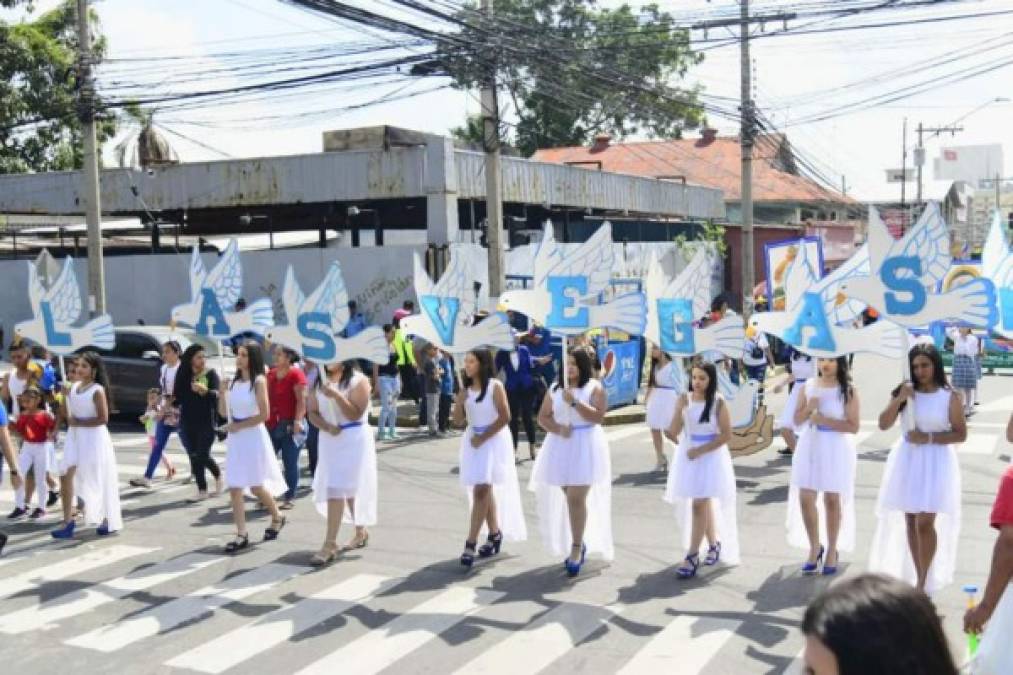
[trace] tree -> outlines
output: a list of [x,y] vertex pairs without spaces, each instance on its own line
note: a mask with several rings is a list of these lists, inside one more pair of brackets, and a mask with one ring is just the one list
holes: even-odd
[[597,7],[595,0],[497,0],[493,17],[480,13],[472,2],[455,15],[462,31],[437,44],[437,56],[459,88],[479,88],[493,69],[502,92],[506,93],[516,120],[514,142],[526,156],[543,147],[588,144],[596,134],[607,133],[618,139],[634,134],[665,138],[680,138],[685,129],[701,126],[705,117],[695,89],[677,89],[672,83],[683,78],[690,67],[702,62],[703,56],[690,50],[688,30],[677,27],[671,15],[650,4],[636,13],[627,5],[612,9]]
[[[78,115],[76,53],[77,49],[76,10],[74,0],[69,0],[32,20],[14,24],[0,23],[0,174],[33,171],[49,171],[79,168],[83,161],[81,134],[82,127]],[[110,114],[99,114],[97,129],[99,144],[115,134],[116,118]],[[96,60],[101,60],[105,50],[104,39],[96,38],[92,52]],[[4,7],[32,3],[22,0],[0,0]],[[95,25],[92,33],[97,35],[97,16],[93,14],[90,19]]]

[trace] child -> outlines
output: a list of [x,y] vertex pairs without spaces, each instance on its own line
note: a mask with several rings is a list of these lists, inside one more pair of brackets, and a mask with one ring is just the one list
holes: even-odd
[[426,349],[428,357],[424,366],[424,374],[426,405],[426,416],[429,429],[429,435],[433,437],[438,436],[438,417],[440,398],[442,371],[439,364],[437,347],[430,343]]
[[[35,483],[38,505],[29,518],[37,519],[45,516],[48,492],[46,483],[42,479],[50,469],[49,465],[52,454],[51,445],[55,437],[56,426],[54,416],[42,408],[42,391],[34,385],[29,385],[22,394],[19,401],[20,414],[15,423],[15,430],[23,439],[18,466],[21,475],[27,475],[31,469],[39,479]],[[8,517],[12,519],[22,518],[28,511],[28,502],[24,485],[16,490],[16,507]]]
[[952,383],[954,388],[958,390],[962,397],[965,416],[971,416],[974,412],[974,403],[976,396],[978,374],[975,360],[979,351],[979,345],[978,338],[971,333],[971,329],[966,327],[960,327],[955,330],[951,327],[946,334],[953,340],[953,352]]
[[442,433],[448,433],[450,429],[450,414],[453,401],[455,373],[452,358],[446,351],[440,351],[439,368],[441,372],[441,381],[440,400],[438,422],[439,431]]
[[[147,410],[140,418],[140,422],[144,425],[149,442],[150,449],[154,451],[157,441],[157,432],[158,422],[164,419],[164,407],[162,394],[160,388],[150,388],[147,393]],[[175,470],[164,451],[161,455],[161,463],[165,466],[167,473],[167,479],[171,480],[175,474]],[[130,485],[137,487],[150,487],[150,482],[145,478],[131,480]]]

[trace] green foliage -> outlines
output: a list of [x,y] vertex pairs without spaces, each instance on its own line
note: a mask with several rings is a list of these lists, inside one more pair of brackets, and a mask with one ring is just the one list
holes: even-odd
[[723,259],[728,253],[728,245],[725,237],[726,231],[724,226],[714,222],[702,222],[697,224],[698,235],[692,239],[687,238],[683,233],[675,237],[674,241],[681,255],[688,261],[692,256],[696,245],[702,242]]
[[[56,8],[29,21],[13,24],[0,23],[0,174],[33,171],[67,170],[80,167],[82,163],[81,125],[77,113],[77,80],[76,58],[77,42],[75,2],[68,0]],[[98,120],[98,137],[100,143],[115,134],[116,120],[107,116]],[[104,40],[98,39],[93,46],[93,54],[98,61],[104,53]],[[0,0],[5,7],[26,3],[21,0]]]
[[703,56],[690,50],[688,31],[677,26],[671,16],[652,4],[635,11],[626,4],[616,8],[599,8],[594,0],[496,0],[494,17],[476,14],[473,2],[457,15],[470,25],[460,30],[466,46],[448,40],[438,44],[437,54],[459,88],[478,88],[494,67],[501,95],[505,92],[517,119],[513,141],[525,156],[542,147],[588,144],[597,133],[608,133],[618,139],[637,133],[651,137],[679,138],[685,129],[698,127],[705,119],[695,90],[676,90],[671,83],[684,77],[688,69],[702,61]]
[[463,142],[481,147],[484,143],[483,117],[479,114],[471,114],[467,116],[464,126],[455,127],[450,130],[451,136],[456,139]]

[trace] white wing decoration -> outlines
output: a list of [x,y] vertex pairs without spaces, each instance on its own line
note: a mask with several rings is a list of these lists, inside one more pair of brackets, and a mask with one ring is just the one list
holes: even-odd
[[56,282],[45,295],[43,299],[49,302],[54,322],[59,325],[73,325],[79,320],[83,308],[80,291],[72,260],[68,257]]
[[536,270],[535,288],[543,287],[547,276],[588,276],[587,297],[593,297],[607,290],[614,263],[614,253],[611,236],[611,223],[605,222],[590,238],[575,250],[558,259],[545,270]]
[[655,250],[651,250],[646,275],[644,279],[644,290],[648,309],[646,327],[644,335],[655,344],[660,344],[660,325],[657,312],[657,302],[663,295],[668,280]]
[[231,311],[242,294],[242,271],[237,239],[231,239],[222,257],[208,275],[204,285],[213,291],[220,306],[223,311]]
[[287,322],[291,325],[295,325],[300,309],[305,301],[305,297],[296,279],[293,267],[290,264],[287,270],[282,293],[282,302],[286,315]]
[[[920,257],[924,263],[920,280],[925,288],[934,290],[936,284],[942,280],[948,272],[951,262],[951,257],[949,248],[950,240],[948,229],[937,204],[932,202],[927,205],[918,221],[901,240],[894,243],[890,248],[887,257],[901,256]],[[910,272],[903,269],[899,270],[901,278],[912,276]]]
[[864,303],[853,299],[849,299],[839,292],[840,286],[849,279],[859,277],[866,277],[870,275],[870,261],[867,243],[842,265],[825,277],[815,282],[810,290],[819,293],[822,299],[826,316],[832,325],[849,325],[860,315],[865,308]]
[[664,297],[673,298],[687,298],[692,300],[693,319],[697,321],[709,312],[711,303],[711,280],[710,253],[703,247],[699,247],[687,265],[667,287]]
[[542,280],[555,265],[558,261],[560,257],[560,250],[555,241],[554,236],[554,230],[551,221],[546,221],[543,232],[543,237],[536,251],[533,269],[533,277],[537,280]]
[[985,277],[991,279],[998,289],[1013,287],[1013,260],[1011,256],[1010,247],[1005,234],[1000,214],[997,210],[994,215],[982,252],[982,272]]
[[795,259],[790,264],[785,274],[784,286],[785,290],[785,309],[790,312],[794,311],[802,299],[804,293],[811,290],[817,279],[816,275],[808,258],[809,254],[804,242],[800,242]]
[[207,275],[207,271],[201,259],[198,245],[194,246],[191,257],[190,268],[191,300],[195,303],[198,299],[202,288]]
[[451,255],[449,263],[433,289],[433,295],[442,298],[457,298],[460,302],[457,318],[458,322],[466,325],[474,314],[476,310],[475,304],[474,281],[470,273],[470,267],[461,255]]
[[29,271],[29,277],[28,288],[30,305],[32,310],[33,316],[39,316],[41,312],[40,304],[43,299],[45,291],[39,279],[35,263],[32,261],[28,261]]
[[331,264],[325,277],[320,284],[306,300],[303,304],[309,311],[320,312],[332,318],[332,329],[336,332],[341,330],[349,321],[348,298],[348,292],[342,276],[339,263],[335,261]]

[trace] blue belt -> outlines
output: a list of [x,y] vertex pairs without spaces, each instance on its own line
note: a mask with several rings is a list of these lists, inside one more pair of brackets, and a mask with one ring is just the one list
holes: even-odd
[[475,434],[480,434],[485,432],[489,429],[491,425],[487,425],[489,426],[480,426],[482,427],[476,426],[472,427],[472,432]]
[[796,378],[793,382],[793,384],[798,384],[806,382],[808,378]]
[[838,431],[838,430],[826,425],[816,425],[816,429],[817,431],[826,432],[833,432]]
[[691,434],[689,439],[693,442],[698,443],[704,443],[709,442],[714,440],[718,437],[717,434]]
[[656,385],[655,384],[653,388],[657,389],[668,390],[674,390],[675,388],[671,386],[667,386]]
[[580,425],[574,425],[571,427],[571,431],[585,430],[592,428],[597,425],[589,424],[584,424]]
[[360,420],[355,422],[350,422],[338,425],[341,430],[362,426],[363,424]]

